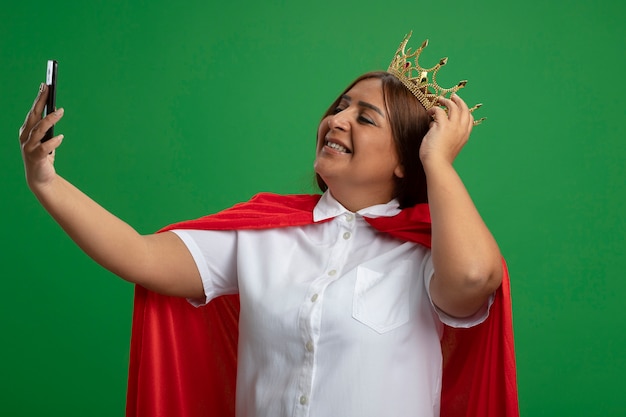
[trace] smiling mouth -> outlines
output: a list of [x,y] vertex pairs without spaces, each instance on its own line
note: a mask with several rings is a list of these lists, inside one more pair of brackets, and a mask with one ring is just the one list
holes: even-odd
[[334,142],[326,141],[324,145],[330,148],[339,152],[348,154],[352,152],[351,151],[345,147],[339,144]]

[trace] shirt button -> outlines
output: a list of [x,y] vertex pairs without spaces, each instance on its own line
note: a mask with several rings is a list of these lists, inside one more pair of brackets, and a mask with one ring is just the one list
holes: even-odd
[[305,346],[307,351],[310,352],[312,352],[314,348],[314,346],[312,342],[310,341],[308,341]]
[[350,213],[348,213],[345,215],[345,219],[350,222],[351,221],[354,219],[354,215]]
[[318,298],[318,294],[314,294],[311,298],[311,300],[312,302],[316,302]]
[[308,398],[306,396],[302,395],[299,400],[299,401],[301,405],[306,405],[308,401]]
[[328,273],[329,276],[332,276],[336,275],[337,271],[333,269],[334,270],[330,270]]
[[346,232],[343,234],[343,238],[346,240],[347,240],[351,237],[351,233],[350,232]]

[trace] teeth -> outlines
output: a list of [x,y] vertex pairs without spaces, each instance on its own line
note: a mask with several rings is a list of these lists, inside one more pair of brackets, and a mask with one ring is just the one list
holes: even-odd
[[343,146],[339,144],[332,142],[326,142],[326,146],[327,146],[340,152],[347,153],[349,152],[349,150]]

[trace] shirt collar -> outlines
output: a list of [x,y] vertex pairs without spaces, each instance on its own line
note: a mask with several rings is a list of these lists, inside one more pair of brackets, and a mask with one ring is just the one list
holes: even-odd
[[[350,211],[344,207],[333,197],[329,191],[326,191],[318,202],[313,211],[313,216],[314,222],[317,222],[333,218],[346,213],[350,213]],[[391,217],[400,213],[399,203],[395,198],[387,203],[383,204],[379,204],[364,208],[355,213],[365,217],[373,218],[382,217]]]

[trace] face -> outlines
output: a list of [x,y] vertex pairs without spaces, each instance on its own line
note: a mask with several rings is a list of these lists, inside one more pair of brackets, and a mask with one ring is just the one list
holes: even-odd
[[393,198],[395,186],[395,177],[403,177],[403,170],[399,163],[383,95],[381,79],[371,78],[360,81],[343,96],[333,114],[326,117],[321,121],[318,131],[316,160],[314,165],[316,173],[320,175],[333,195],[343,204],[342,199],[365,201],[369,205],[385,203]]

